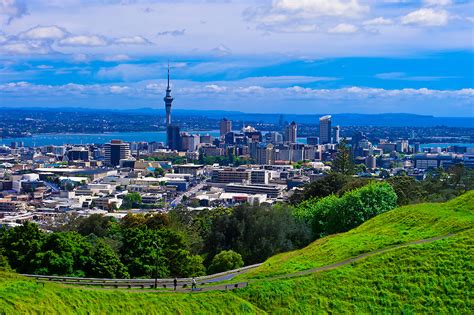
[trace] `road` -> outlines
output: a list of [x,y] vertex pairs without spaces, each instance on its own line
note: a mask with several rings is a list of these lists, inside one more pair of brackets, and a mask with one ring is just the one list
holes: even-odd
[[189,197],[191,196],[203,188],[205,184],[205,182],[201,182],[187,191],[180,195],[169,203],[171,207],[176,207],[177,205],[181,203],[184,196]]

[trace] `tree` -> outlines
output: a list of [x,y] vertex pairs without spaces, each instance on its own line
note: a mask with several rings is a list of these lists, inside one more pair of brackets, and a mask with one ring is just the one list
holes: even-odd
[[336,156],[333,162],[332,171],[339,173],[346,175],[354,175],[354,167],[351,150],[347,143],[347,139],[344,139],[338,144]]
[[128,278],[129,276],[127,269],[124,265],[120,260],[119,256],[113,251],[111,247],[106,244],[101,238],[96,243],[93,250],[89,260],[86,268],[86,272],[88,276],[105,278]]
[[124,196],[121,208],[124,209],[130,209],[137,206],[142,202],[142,198],[140,194],[137,192],[131,192]]
[[217,273],[235,269],[243,267],[244,263],[241,255],[232,250],[225,250],[223,251],[213,257],[211,264],[208,269],[209,273]]
[[40,252],[46,237],[45,233],[41,232],[37,224],[26,222],[22,225],[6,230],[7,229],[2,229],[0,240],[0,248],[4,248],[4,254],[7,258],[10,266],[20,273],[34,273],[34,267],[31,262],[35,259],[36,255]]
[[415,178],[404,175],[405,176],[395,176],[386,180],[393,188],[397,195],[397,201],[398,205],[405,205],[422,202],[426,199],[427,192],[424,190],[421,182],[416,180]]
[[114,218],[102,215],[103,214],[93,214],[87,217],[82,217],[76,218],[77,222],[72,224],[73,228],[69,230],[75,230],[82,235],[85,236],[92,234],[96,235],[98,237],[102,237],[106,236],[111,225],[115,220]]
[[277,205],[273,207],[266,205],[253,206],[246,204],[236,206],[230,214],[228,212],[212,218],[212,223],[208,232],[204,236],[204,252],[208,255],[205,260],[208,265],[211,263],[210,259],[223,250],[227,250],[231,249],[241,254],[245,262],[251,264],[260,262],[273,255],[280,252],[292,250],[305,245],[309,242],[311,235],[309,228],[303,221],[296,218],[292,215],[292,209],[285,205]]
[[320,198],[328,196],[332,194],[337,194],[351,179],[351,177],[340,173],[335,173],[333,172],[328,174],[305,186],[302,192],[297,192],[291,197],[290,202],[293,204],[297,204],[302,201],[314,198]]
[[34,260],[31,262],[34,267],[34,274],[73,276],[85,276],[86,274],[85,270],[91,256],[92,248],[91,244],[87,242],[83,236],[76,232],[59,232],[48,234],[46,239],[41,249],[37,254]]
[[363,187],[347,192],[341,197],[333,195],[318,200],[314,199],[307,200],[298,205],[294,213],[295,216],[304,220],[311,225],[313,232],[313,237],[317,238],[336,233],[344,232],[356,227],[374,216],[392,209],[397,206],[397,196],[392,187],[387,183],[376,183],[374,182]]

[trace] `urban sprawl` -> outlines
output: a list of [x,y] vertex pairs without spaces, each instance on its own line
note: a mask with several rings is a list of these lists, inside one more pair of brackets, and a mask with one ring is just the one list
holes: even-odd
[[319,134],[307,137],[306,143],[298,143],[298,122],[292,122],[288,125],[280,124],[281,130],[262,131],[245,124],[241,130],[234,130],[231,120],[223,118],[217,127],[220,131],[219,137],[181,132],[180,126],[172,123],[171,112],[173,99],[168,75],[168,83],[165,99],[167,142],[128,142],[116,140],[104,144],[72,145],[29,147],[18,141],[0,147],[0,167],[3,175],[0,182],[0,225],[12,227],[33,220],[45,229],[65,224],[74,217],[101,214],[119,219],[129,213],[172,211],[175,207],[184,206],[194,211],[243,203],[257,204],[284,201],[306,184],[317,180],[332,169],[339,149],[345,147],[356,170],[354,176],[376,178],[385,178],[402,173],[422,180],[431,168],[448,168],[458,163],[463,163],[465,167],[474,168],[474,149],[463,145],[457,146],[422,148],[420,143],[404,139],[392,140],[380,139],[374,144],[360,131],[354,133],[352,137],[340,138],[340,126],[334,124],[330,115],[319,117]]

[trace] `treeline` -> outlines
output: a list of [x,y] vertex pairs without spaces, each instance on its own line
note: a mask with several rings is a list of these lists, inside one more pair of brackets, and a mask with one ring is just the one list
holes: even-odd
[[[382,176],[377,180],[386,182],[393,187],[397,195],[397,201],[398,205],[404,205],[425,202],[443,202],[449,200],[466,192],[474,189],[474,170],[467,168],[462,164],[457,164],[446,170],[442,168],[437,168],[428,170],[423,180],[418,180],[402,171],[397,176],[389,177]],[[305,186],[304,189],[297,191],[290,199],[291,204],[296,205],[306,200],[310,199],[326,197],[332,194],[341,196],[348,191],[361,187],[370,183],[373,179],[355,177],[339,172],[333,172],[324,176],[318,180]]]

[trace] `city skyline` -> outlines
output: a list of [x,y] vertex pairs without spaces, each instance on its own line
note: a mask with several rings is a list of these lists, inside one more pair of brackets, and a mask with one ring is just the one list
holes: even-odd
[[41,2],[42,1],[0,1],[0,102],[7,107],[84,107],[123,109],[148,107],[162,108],[162,93],[166,88],[166,67],[169,58],[173,75],[172,89],[176,98],[174,105],[177,109],[234,110],[253,113],[407,113],[473,117],[474,82],[472,64],[474,57],[472,35],[473,18],[468,13],[474,9],[474,4],[468,1],[431,0],[419,1],[327,1],[321,0],[289,1],[146,1],[101,1],[93,4],[77,0]]

